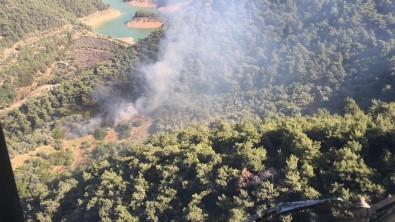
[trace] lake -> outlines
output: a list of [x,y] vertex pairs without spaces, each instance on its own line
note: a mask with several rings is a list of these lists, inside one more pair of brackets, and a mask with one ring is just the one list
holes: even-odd
[[128,37],[132,37],[136,42],[140,39],[147,37],[151,32],[156,29],[148,29],[130,28],[126,26],[126,23],[131,20],[137,10],[141,9],[149,11],[153,11],[156,9],[150,8],[144,8],[126,5],[122,0],[103,0],[104,4],[109,4],[111,8],[117,9],[121,12],[121,16],[112,21],[105,23],[94,29],[94,32],[107,36],[110,36],[115,38]]

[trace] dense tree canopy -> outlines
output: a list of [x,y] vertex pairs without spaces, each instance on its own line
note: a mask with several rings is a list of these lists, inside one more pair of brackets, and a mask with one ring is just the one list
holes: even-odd
[[[49,184],[31,182],[24,185],[32,188],[23,192],[23,201],[32,208],[25,208],[30,219],[62,220],[112,221],[116,220],[129,221],[239,221],[259,209],[264,209],[278,202],[340,197],[349,202],[357,201],[359,195],[365,196],[369,202],[375,202],[394,192],[395,183],[394,158],[394,114],[387,112],[394,108],[395,104],[380,103],[381,110],[372,106],[371,112],[366,114],[359,110],[341,115],[330,115],[325,109],[310,117],[285,117],[262,121],[255,119],[248,119],[236,122],[218,120],[208,126],[198,125],[171,133],[161,133],[154,135],[144,142],[100,145],[93,154],[95,161],[77,173]],[[349,217],[346,210],[334,208],[331,216],[338,219]],[[18,177],[19,184],[26,180],[26,174]],[[306,219],[306,215],[293,214],[292,218],[302,217]],[[37,194],[38,187],[42,187]]]

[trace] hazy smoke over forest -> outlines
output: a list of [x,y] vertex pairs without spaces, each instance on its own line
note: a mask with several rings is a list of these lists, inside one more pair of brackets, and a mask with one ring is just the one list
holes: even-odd
[[[206,107],[217,103],[203,101],[214,98],[221,102],[225,97],[238,106],[230,105],[233,111],[249,106],[262,113],[268,108],[275,112],[293,115],[314,102],[329,101],[334,92],[341,90],[345,96],[353,97],[352,92],[342,86],[346,79],[356,81],[363,80],[371,83],[374,78],[385,73],[389,66],[388,60],[395,48],[394,41],[388,31],[388,27],[395,26],[392,20],[395,4],[385,0],[375,4],[371,1],[345,5],[335,1],[300,1],[210,0],[167,0],[163,7],[159,7],[158,11],[166,23],[165,36],[161,41],[158,61],[149,65],[141,66],[140,71],[146,80],[148,89],[144,95],[132,103],[127,100],[118,99],[107,106],[108,117],[116,124],[134,117],[140,113],[149,113],[156,110],[161,106],[195,107],[196,98],[201,99]],[[241,97],[241,93],[253,93],[246,96],[253,99],[252,103]],[[376,10],[389,15],[385,17],[371,12]],[[214,97],[221,94],[225,96]],[[232,94],[226,97],[226,93]]]
[[[227,84],[224,77],[230,74],[244,56],[244,47],[240,44],[245,42],[245,35],[249,33],[248,25],[251,21],[247,12],[246,6],[239,1],[222,1],[168,0],[166,6],[157,9],[166,22],[165,38],[161,41],[160,56],[159,61],[153,64],[141,67],[148,84],[149,90],[148,95],[139,99],[134,104],[126,103],[121,103],[117,106],[118,110],[113,110],[110,114],[116,123],[129,119],[141,112],[148,113],[156,109],[171,98],[174,90],[178,87],[181,74],[183,74],[192,80],[198,78],[194,75],[205,72],[204,75],[209,77],[207,81],[218,86]],[[213,89],[205,89],[209,94]]]

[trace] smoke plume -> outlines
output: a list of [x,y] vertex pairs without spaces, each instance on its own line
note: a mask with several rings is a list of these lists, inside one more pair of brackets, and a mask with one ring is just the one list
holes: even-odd
[[[209,106],[215,103],[212,96],[229,94],[230,96],[218,97],[220,101],[231,97],[232,109],[243,107],[250,104],[242,94],[248,91],[254,107],[266,107],[287,114],[297,113],[301,106],[306,106],[318,100],[325,101],[347,78],[361,78],[365,75],[376,75],[380,67],[386,68],[386,55],[394,50],[392,38],[388,35],[383,35],[385,28],[380,28],[376,23],[384,24],[384,17],[380,20],[370,14],[375,6],[361,3],[340,4],[336,1],[307,1],[203,0],[166,0],[163,7],[158,8],[158,12],[165,21],[165,36],[161,41],[158,62],[140,67],[147,84],[147,92],[133,103],[123,100],[114,105],[113,100],[108,110],[109,116],[116,124],[134,117],[140,113],[148,113],[159,110],[163,106],[177,106],[194,107],[196,97],[200,97],[201,103]],[[381,13],[393,14],[387,7],[394,8],[394,4],[386,5],[375,5]],[[391,24],[390,18],[386,23]]]
[[176,89],[180,87],[180,80],[181,76],[192,82],[205,78],[202,83],[188,89],[210,94],[225,90],[231,90],[232,83],[226,77],[231,74],[245,56],[245,49],[246,35],[250,33],[249,28],[251,21],[246,9],[248,2],[232,1],[221,1],[169,0],[165,6],[157,9],[166,22],[166,31],[165,38],[161,41],[160,58],[156,63],[141,67],[149,87],[148,94],[138,100],[133,104],[122,104],[122,108],[113,117],[117,122],[131,118],[140,112],[149,113],[156,110],[163,104],[180,97],[174,94]]

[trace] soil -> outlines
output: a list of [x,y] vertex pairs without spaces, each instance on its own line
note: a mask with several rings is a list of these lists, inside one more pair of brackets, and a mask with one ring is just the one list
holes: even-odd
[[105,10],[96,12],[92,14],[87,16],[80,19],[79,20],[86,25],[90,26],[93,28],[95,28],[101,25],[102,24],[112,20],[120,16],[121,16],[121,12],[118,10],[110,8],[110,9]]
[[162,26],[163,25],[163,21],[161,19],[157,18],[135,18],[133,19],[127,23],[127,26],[133,28],[139,28],[143,29],[145,28],[149,29],[154,28],[158,28]]

